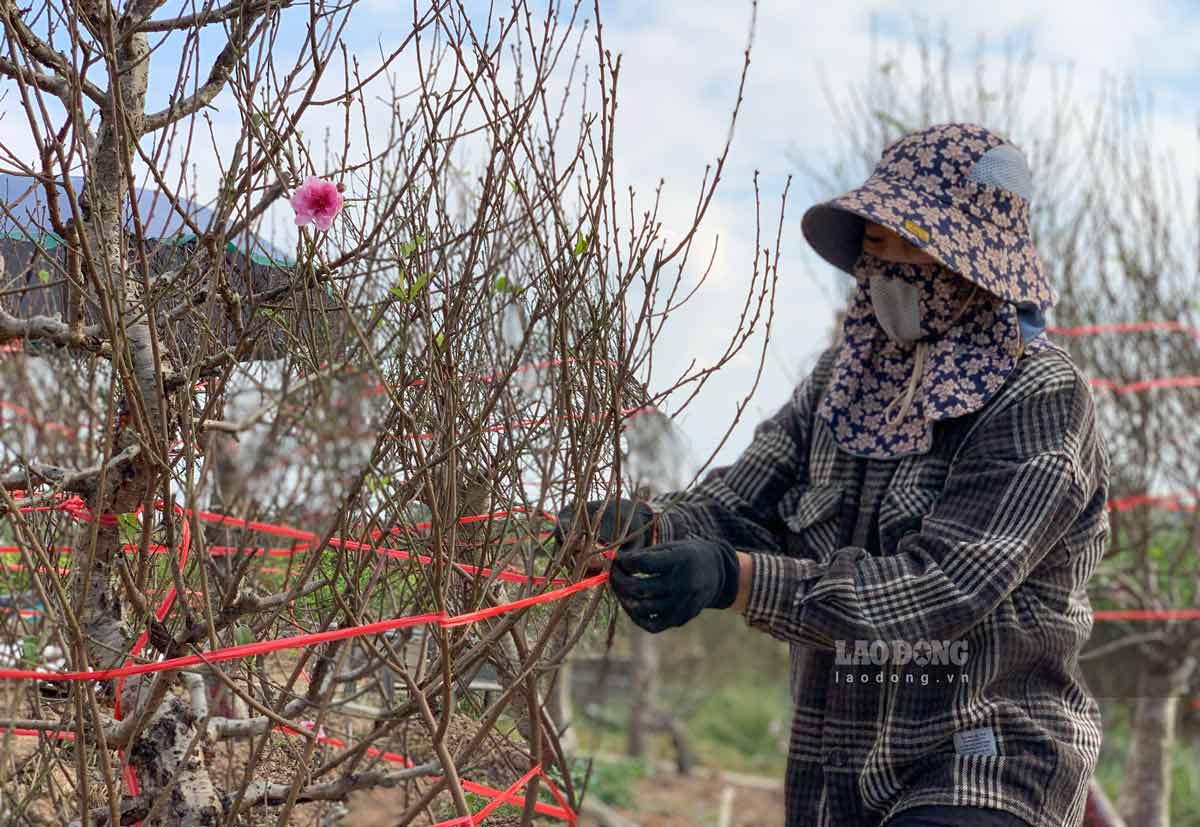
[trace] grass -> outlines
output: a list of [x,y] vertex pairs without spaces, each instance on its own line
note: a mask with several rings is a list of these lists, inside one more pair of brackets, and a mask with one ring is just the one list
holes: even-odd
[[[786,739],[792,711],[788,684],[789,664],[787,646],[746,627],[742,619],[723,613],[705,613],[684,627],[655,637],[661,659],[659,705],[679,715],[699,764],[732,771],[783,779],[786,766]],[[625,753],[629,700],[618,693],[606,697],[599,716],[576,715],[577,732],[583,752]],[[653,757],[673,758],[673,746],[665,733],[655,733],[649,742]]]
[[704,765],[720,767],[737,772],[783,778],[786,767],[786,741],[790,710],[786,687],[740,683],[721,688],[709,695],[687,720],[687,729],[692,738],[699,762]]

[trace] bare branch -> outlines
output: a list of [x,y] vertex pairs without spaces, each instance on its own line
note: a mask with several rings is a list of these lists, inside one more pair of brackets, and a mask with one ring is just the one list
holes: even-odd
[[[13,32],[26,54],[53,71],[64,86],[61,92],[43,85],[35,78],[44,76],[34,73],[33,83],[54,94],[71,107],[71,89],[76,89],[99,106],[104,107],[108,101],[107,93],[84,78],[75,70],[67,56],[57,51],[35,34],[22,20],[22,13],[14,0],[0,0],[0,13],[6,29]],[[26,79],[26,70],[7,60],[0,60],[0,72],[15,78],[19,76]]]
[[100,474],[118,469],[134,460],[141,452],[139,445],[131,445],[101,465],[77,471],[72,471],[54,466],[32,463],[28,464],[29,474],[14,474],[0,479],[0,485],[7,490],[24,489],[28,488],[31,481],[54,484],[58,490],[84,494],[92,493]]
[[253,9],[246,15],[237,20],[225,46],[214,60],[207,79],[193,94],[179,101],[174,101],[166,108],[156,113],[146,115],[143,124],[143,132],[148,134],[189,116],[208,106],[225,87],[255,27],[255,21],[269,5]]
[[36,316],[24,319],[18,318],[0,309],[0,342],[15,339],[42,340],[57,344],[99,353],[109,351],[108,343],[102,340],[103,330],[101,325],[90,325],[79,331],[72,331],[71,327],[59,318],[46,316]]
[[224,6],[206,9],[196,13],[167,19],[155,20],[147,19],[135,26],[137,31],[149,33],[194,28],[222,22],[241,16],[253,16],[261,14],[271,7],[283,9],[293,6],[294,0],[261,0],[257,3],[246,3],[241,0],[234,0]]
[[[427,777],[437,773],[441,767],[439,762],[432,761],[399,771],[372,771],[351,774],[333,782],[301,788],[294,800],[298,802],[343,800],[354,790],[382,787],[393,787],[407,780]],[[281,804],[289,800],[292,785],[256,782],[251,785],[243,799],[243,804]]]

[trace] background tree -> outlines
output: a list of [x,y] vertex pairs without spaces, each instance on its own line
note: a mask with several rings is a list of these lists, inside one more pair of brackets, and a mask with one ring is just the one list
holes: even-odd
[[[460,614],[496,606],[579,579],[596,559],[547,546],[547,519],[562,503],[621,491],[621,428],[675,387],[697,388],[769,320],[778,247],[756,251],[743,319],[722,359],[647,390],[654,344],[682,300],[696,231],[721,176],[729,138],[702,183],[693,221],[677,239],[661,236],[657,202],[623,191],[612,174],[619,59],[606,52],[597,6],[553,5],[544,16],[516,0],[500,15],[482,19],[449,1],[416,5],[404,42],[365,63],[341,39],[355,3],[99,1],[26,7],[2,0],[4,93],[24,122],[32,152],[7,151],[0,164],[12,176],[3,211],[8,239],[0,291],[3,391],[0,542],[10,551],[2,645],[14,667],[93,671],[426,613]],[[601,589],[474,623],[357,637],[111,680],[5,682],[7,729],[46,733],[38,740],[6,740],[5,806],[56,823],[230,824],[263,807],[282,825],[300,808],[382,784],[406,789],[404,824],[426,811],[470,812],[461,769],[507,785],[531,767],[554,768],[573,805],[580,795],[543,700],[558,664],[603,607]],[[292,218],[284,197],[307,223],[293,237],[263,241],[266,217]],[[490,661],[504,688],[485,702],[468,693],[471,677]],[[418,765],[400,770],[380,760],[380,749],[411,755]],[[540,776],[528,785],[522,821],[531,820]],[[349,749],[332,750],[323,731],[348,736]]]

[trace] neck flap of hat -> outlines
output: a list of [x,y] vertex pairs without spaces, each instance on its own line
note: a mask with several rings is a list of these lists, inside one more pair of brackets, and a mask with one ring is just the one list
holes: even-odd
[[[897,264],[863,253],[854,268],[857,284],[848,304],[837,360],[817,414],[827,422],[839,447],[854,455],[882,459],[927,453],[931,446],[933,423],[978,411],[995,395],[1015,366],[1024,346],[1016,307],[971,284],[941,264]],[[921,338],[906,347],[890,339],[876,317],[867,284],[872,275],[901,279],[918,288]],[[1030,349],[1040,346],[1038,339],[1026,346]]]

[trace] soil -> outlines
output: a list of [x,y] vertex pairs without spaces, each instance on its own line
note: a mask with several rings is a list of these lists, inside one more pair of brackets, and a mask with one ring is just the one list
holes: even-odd
[[[734,779],[722,778],[711,772],[699,770],[688,776],[661,774],[640,779],[635,786],[636,810],[612,808],[641,827],[714,827],[718,825],[723,789],[733,788],[730,827],[779,827],[784,821],[784,793],[781,785],[776,789],[768,789],[769,783],[740,784]],[[586,814],[579,819],[579,827],[603,827],[602,822]]]
[[[663,774],[641,778],[634,787],[634,796],[639,805],[634,809],[611,808],[640,827],[714,827],[718,824],[721,798],[726,786],[733,789],[730,827],[777,827],[783,823],[784,801],[782,788],[768,789],[770,782],[739,784],[737,780],[719,777],[714,773],[702,769],[689,776]],[[401,793],[389,790],[355,793],[349,802],[349,812],[339,824],[351,827],[398,827],[398,817],[403,808]],[[483,822],[488,827],[516,827],[520,822],[519,816],[496,815]],[[604,822],[586,813],[579,818],[579,827],[605,827]],[[539,818],[535,823],[540,827],[560,823]],[[428,818],[413,823],[417,827],[428,827]]]

